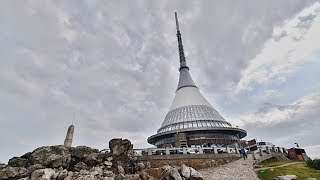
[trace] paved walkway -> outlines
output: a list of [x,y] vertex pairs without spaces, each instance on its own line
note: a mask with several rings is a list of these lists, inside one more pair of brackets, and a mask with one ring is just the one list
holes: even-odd
[[203,176],[205,180],[259,180],[253,169],[253,165],[254,161],[251,155],[248,155],[248,159],[246,160],[240,159],[226,164],[218,167],[216,167],[205,169],[199,170],[199,171]]

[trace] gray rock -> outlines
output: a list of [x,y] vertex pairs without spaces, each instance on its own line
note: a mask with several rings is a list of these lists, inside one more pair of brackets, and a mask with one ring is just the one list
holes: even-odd
[[278,176],[277,179],[282,180],[291,180],[294,179],[292,180],[297,179],[297,176],[295,175],[286,175],[284,176]]
[[88,154],[84,159],[84,161],[87,165],[91,167],[97,165],[99,163],[103,162],[103,157],[101,157],[100,158],[99,153],[90,153],[92,154]]
[[7,167],[7,165],[2,163],[0,163],[0,169],[2,169],[6,167]]
[[68,171],[65,169],[63,170],[58,172],[57,177],[56,179],[59,180],[64,180],[64,177],[65,179],[68,175]]
[[28,160],[24,158],[18,157],[14,157],[10,159],[9,160],[8,165],[12,167],[27,167],[28,163]]
[[99,167],[94,167],[90,169],[90,173],[95,176],[99,175],[99,176],[103,175],[103,170]]
[[31,176],[31,180],[40,180],[38,179],[45,180],[49,180],[54,179],[55,170],[54,172],[54,170],[50,168],[45,168],[47,169],[40,169],[36,170],[33,172],[32,172]]
[[143,180],[153,180],[154,178],[150,176],[150,175],[143,171],[141,171],[140,174],[140,179]]
[[137,162],[137,167],[139,168],[136,168],[140,171],[145,169],[146,168],[144,164],[145,163],[140,162],[138,164]]
[[201,173],[200,173],[193,168],[191,167],[189,167],[190,171],[190,177],[193,178],[202,178],[202,177]]
[[24,177],[26,178],[21,178],[17,180],[30,180],[30,177]]
[[118,165],[117,168],[119,174],[125,174],[125,172],[124,168],[120,165]]
[[103,176],[108,177],[114,177],[114,173],[112,171],[104,170],[103,172]]
[[115,180],[125,180],[125,175],[121,173],[119,175],[118,173],[115,177]]
[[22,167],[12,167],[8,166],[0,170],[0,179],[6,179],[11,178],[16,179],[23,178],[27,176],[28,176],[28,172],[26,168]]
[[80,162],[76,164],[74,168],[75,170],[80,172],[82,170],[87,170],[88,169],[87,165],[83,162]]
[[91,154],[95,153],[99,153],[99,150],[97,149],[92,148],[85,146],[76,146],[78,147],[73,148],[75,147],[70,148],[70,151],[73,158],[84,160]]
[[109,165],[111,167],[112,166],[112,162],[108,161],[105,161],[104,164],[105,165],[108,167]]
[[29,176],[33,171],[34,171],[38,169],[45,169],[46,167],[40,164],[34,164],[36,165],[31,165],[27,168]]
[[113,159],[112,155],[111,157],[110,155],[108,158],[107,156],[107,161],[111,162]]
[[131,143],[128,139],[124,139],[118,138],[120,139],[113,139],[109,141],[109,147],[110,149],[112,154],[116,156],[120,156],[124,154],[126,154],[127,155],[132,153],[133,151],[132,152],[133,147]]
[[162,173],[162,178],[160,179],[171,179],[178,180],[182,180],[182,178],[179,173],[177,169],[171,166],[168,165],[163,167],[164,169],[164,171]]
[[47,167],[54,168],[58,168],[56,167],[62,166],[63,168],[67,168],[69,165],[71,158],[71,154],[67,148],[61,145],[57,145],[59,146],[44,146],[36,149],[31,153],[29,157],[29,162],[30,160],[31,164],[41,164]]
[[29,152],[25,153],[25,154],[21,156],[21,158],[28,159],[32,152]]
[[184,177],[188,179],[188,177],[189,179],[191,175],[191,171],[190,168],[183,164],[182,163],[181,170],[181,175]]
[[150,169],[151,167],[151,165],[149,161],[148,161],[145,163],[146,169]]
[[102,177],[101,180],[114,180],[114,177]]
[[126,174],[125,177],[126,180],[140,180],[140,175],[138,174]]

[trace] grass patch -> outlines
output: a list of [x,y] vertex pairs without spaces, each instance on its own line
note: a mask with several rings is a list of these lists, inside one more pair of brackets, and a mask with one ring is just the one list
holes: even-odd
[[320,170],[320,159],[315,159],[313,160],[308,160],[307,163],[308,166],[315,169]]
[[258,177],[262,180],[269,180],[274,179],[278,176],[285,175],[290,175],[288,174],[296,175],[298,179],[302,179],[313,178],[320,179],[320,173],[316,170],[307,166],[308,165],[304,162],[299,163],[282,167],[274,168],[272,171],[271,169],[263,170],[258,173]]
[[280,161],[274,158],[270,158],[270,159],[264,161],[259,164],[260,165],[262,165],[264,167],[273,167],[285,164],[293,161]]

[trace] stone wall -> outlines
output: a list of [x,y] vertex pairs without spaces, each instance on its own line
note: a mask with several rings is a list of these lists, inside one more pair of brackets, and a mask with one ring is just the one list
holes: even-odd
[[138,156],[138,160],[144,162],[148,162],[151,166],[151,168],[155,168],[164,166],[165,165],[182,166],[180,165],[184,164],[198,170],[205,168],[216,167],[223,164],[236,160],[240,158],[240,154],[174,154],[172,155],[164,155]]

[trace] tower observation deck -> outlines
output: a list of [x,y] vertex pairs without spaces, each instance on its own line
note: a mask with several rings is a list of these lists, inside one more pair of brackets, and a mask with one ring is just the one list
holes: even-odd
[[176,147],[182,147],[187,146],[189,147],[203,145],[228,145],[236,142],[247,135],[247,131],[236,127],[232,127],[230,123],[225,120],[212,106],[201,93],[195,84],[189,72],[189,68],[186,62],[178,20],[176,12],[175,14],[179,54],[180,64],[179,71],[180,73],[178,85],[174,99],[168,112],[161,126],[158,130],[156,134],[148,138],[148,143],[161,147],[171,146]]

